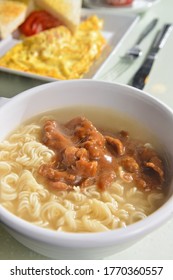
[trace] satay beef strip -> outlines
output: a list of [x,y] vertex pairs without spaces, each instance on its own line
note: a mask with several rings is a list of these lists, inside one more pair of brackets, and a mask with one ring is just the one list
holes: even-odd
[[109,187],[112,182],[115,181],[120,167],[126,172],[126,178],[129,176],[133,179],[137,186],[148,191],[161,185],[164,180],[164,168],[161,160],[153,149],[146,147],[138,141],[130,139],[128,132],[122,131],[116,134],[108,135],[105,132],[101,133],[86,117],[76,117],[63,125],[53,120],[46,121],[42,133],[42,143],[55,151],[55,156],[50,163],[41,165],[38,172],[47,179],[50,186],[58,190],[72,190],[74,186],[79,186],[82,188],[95,184],[102,190],[104,190]]

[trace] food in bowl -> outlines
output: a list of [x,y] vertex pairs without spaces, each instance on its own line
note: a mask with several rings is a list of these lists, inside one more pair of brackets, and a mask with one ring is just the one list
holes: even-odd
[[[154,139],[134,121],[128,121],[114,112],[96,108],[80,107],[70,107],[48,112],[31,119],[14,130],[0,145],[1,152],[0,159],[1,185],[1,204],[14,214],[36,225],[57,231],[76,232],[95,232],[112,230],[126,226],[145,218],[159,208],[164,202],[166,198],[166,159],[155,150],[152,143]],[[133,129],[138,137],[133,138]],[[112,126],[108,125],[113,120]]]
[[[0,204],[0,220],[10,234],[20,242],[31,249],[51,258],[62,259],[98,259],[115,254],[129,247],[162,225],[172,217],[173,207],[173,178],[171,170],[173,169],[173,155],[172,146],[173,132],[172,128],[173,114],[172,110],[156,99],[141,91],[128,86],[105,82],[90,80],[73,80],[49,83],[29,90],[12,98],[4,105],[0,109],[1,128],[0,133],[0,143],[6,141],[14,131],[31,121],[35,122],[37,117],[41,116],[46,113],[57,111],[59,115],[52,118],[59,123],[64,124],[76,116],[82,116],[85,112],[85,117],[92,122],[97,129],[102,129],[105,131],[119,131],[120,128],[129,132],[131,139],[143,139],[143,141],[152,145],[161,159],[166,163],[164,170],[165,183],[164,190],[164,197],[160,207],[155,211],[143,219],[127,226],[109,230],[97,231],[81,231],[65,232],[65,227],[55,231],[47,227],[46,221],[43,228],[41,224],[29,222],[11,213],[8,209],[11,205],[10,200],[7,207]],[[31,210],[32,213],[38,209],[34,208],[34,202],[37,201],[38,193],[42,188],[41,183],[37,184],[33,178],[28,185],[24,183],[20,187],[25,189],[23,194],[26,198],[21,205],[21,209],[25,209],[28,202],[27,193],[35,189],[35,184],[37,185],[35,195],[31,196],[29,203],[33,203]],[[60,210],[64,211],[64,216],[69,223],[73,220],[74,215],[73,200],[71,204],[68,199],[63,199],[64,204],[68,209],[60,207]],[[23,150],[27,158],[33,159],[36,163],[38,159],[32,156],[37,149],[37,144],[34,149]],[[45,146],[45,151],[50,151],[49,158],[45,159],[45,153],[41,153],[45,161],[49,164],[52,158],[53,153],[51,149]],[[46,208],[44,212],[49,220],[60,212],[54,210],[48,215]],[[64,108],[73,108],[79,108],[62,115],[60,119],[60,111],[64,112]],[[16,188],[8,188],[6,194],[11,196],[12,200]],[[101,212],[99,207],[104,204],[100,201],[95,209],[98,217]],[[43,202],[46,194],[50,191],[50,184],[47,189],[41,197],[39,202]],[[15,182],[18,176],[14,175],[14,179],[8,178],[7,183]],[[51,190],[51,197],[63,191]],[[104,199],[104,203],[110,204],[109,197]],[[96,107],[101,112],[96,119]],[[22,163],[26,165],[27,160],[24,155]],[[70,196],[74,193],[71,191],[64,191]],[[46,177],[42,176],[39,179],[45,181]],[[90,108],[89,114],[88,112],[82,108]],[[126,217],[124,210],[120,215]],[[44,161],[38,163],[38,169]],[[18,169],[20,172],[20,164],[17,162]],[[112,110],[114,118],[110,118]],[[79,204],[81,196],[77,196]],[[109,221],[102,216],[102,220]],[[7,168],[6,161],[3,167]],[[97,201],[97,192],[94,192]],[[35,135],[37,130],[38,124],[37,122]],[[129,129],[129,123],[133,124]],[[27,132],[32,133],[32,129]],[[25,175],[29,175],[27,170]],[[117,196],[117,200],[119,197],[119,192]],[[34,170],[33,166],[30,170]],[[84,205],[83,201],[80,205]],[[0,187],[2,190],[2,183]]]

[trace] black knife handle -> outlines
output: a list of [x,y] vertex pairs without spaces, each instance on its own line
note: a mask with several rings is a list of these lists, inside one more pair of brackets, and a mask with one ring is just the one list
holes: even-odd
[[154,60],[149,58],[147,59],[146,59],[142,66],[139,69],[136,73],[134,77],[132,82],[132,86],[133,86],[139,89],[143,89],[143,88],[145,85],[146,84],[148,75],[152,67]]
[[155,48],[159,50],[160,49],[164,46],[169,36],[171,31],[172,31],[173,25],[171,24],[165,24],[162,29],[158,32],[155,39],[153,43],[153,48]]
[[146,36],[151,32],[156,25],[158,21],[158,19],[156,18],[152,20],[149,24],[149,25],[146,26],[146,27],[139,37],[136,43],[137,45],[141,43]]
[[143,89],[147,81],[148,76],[151,70],[153,64],[156,58],[156,56],[159,50],[163,47],[167,40],[173,28],[173,25],[171,24],[165,24],[162,29],[158,32],[154,40],[151,48],[147,56],[147,58],[139,69],[134,76],[133,80],[132,81],[132,86],[137,87],[135,88]]

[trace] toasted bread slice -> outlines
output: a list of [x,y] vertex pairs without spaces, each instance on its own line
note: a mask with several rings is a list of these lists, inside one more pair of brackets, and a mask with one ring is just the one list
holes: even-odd
[[35,0],[35,1],[38,6],[39,7],[45,10],[51,14],[55,17],[56,17],[62,22],[73,32],[75,32],[76,29],[80,22],[82,0]]
[[[32,11],[36,9],[35,2],[35,0],[11,0],[9,0],[14,2],[19,2],[25,4],[27,7],[27,15],[31,13]],[[0,0],[1,1],[10,1],[7,0]]]
[[27,9],[27,5],[24,4],[16,1],[17,2],[9,1],[0,1],[0,38],[3,39],[9,36],[13,31],[17,29],[20,24],[25,20],[26,16]]

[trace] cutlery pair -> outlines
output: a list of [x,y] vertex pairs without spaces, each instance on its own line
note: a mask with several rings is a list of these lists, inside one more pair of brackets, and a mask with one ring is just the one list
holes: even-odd
[[152,68],[153,64],[157,57],[158,52],[162,49],[166,42],[173,28],[173,25],[171,24],[165,24],[157,34],[152,44],[147,56],[142,65],[139,69],[135,74],[132,80],[132,81],[131,85],[137,88],[142,89],[143,89],[147,81],[148,77],[149,74]]
[[140,46],[141,43],[149,33],[153,30],[156,25],[158,21],[158,19],[156,18],[154,19],[149,23],[140,35],[135,45],[127,51],[127,52],[124,56],[123,58],[129,58],[134,59],[142,55],[142,50]]
[[147,25],[140,35],[134,46],[133,46],[121,57],[120,58],[119,62],[114,66],[105,74],[104,75],[104,79],[106,79],[110,77],[114,77],[110,79],[114,80],[115,79],[123,73],[132,63],[132,62],[140,56],[142,55],[142,50],[140,46],[140,45],[142,42],[147,36],[153,30],[156,25],[159,19],[155,18]]

